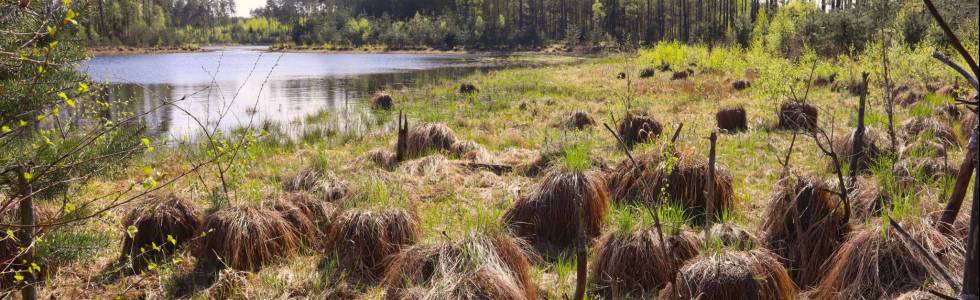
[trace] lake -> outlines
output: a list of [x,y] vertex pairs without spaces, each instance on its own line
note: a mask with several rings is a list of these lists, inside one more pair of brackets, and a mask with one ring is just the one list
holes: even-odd
[[[207,52],[159,54],[97,56],[79,67],[96,82],[110,82],[109,99],[124,100],[130,111],[139,112],[151,111],[144,118],[151,132],[173,139],[194,137],[201,134],[203,123],[211,132],[215,129],[226,130],[251,125],[255,127],[267,122],[276,123],[292,135],[304,125],[306,117],[326,111],[335,124],[361,124],[372,117],[365,102],[375,91],[431,82],[501,68],[494,57],[463,54],[373,54],[351,53],[290,53],[266,52],[263,47],[212,48]],[[174,105],[162,105],[167,101]]]

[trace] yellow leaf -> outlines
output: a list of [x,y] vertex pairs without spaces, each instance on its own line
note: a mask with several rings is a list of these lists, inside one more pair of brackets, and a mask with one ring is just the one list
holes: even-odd
[[4,127],[3,125],[1,129],[0,127],[0,131],[4,132],[2,133],[7,133],[11,131],[11,128],[10,130],[9,126],[4,125]]
[[30,172],[24,172],[23,175],[23,179],[24,177],[25,181],[30,182],[32,180],[33,176]]
[[89,86],[85,83],[79,83],[79,87],[78,89],[79,93],[85,93],[89,91]]

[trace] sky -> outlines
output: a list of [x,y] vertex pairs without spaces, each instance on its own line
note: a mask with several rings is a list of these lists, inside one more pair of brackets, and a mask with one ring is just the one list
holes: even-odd
[[250,11],[256,8],[259,8],[265,5],[266,0],[235,0],[236,6],[236,16],[246,17],[250,15]]

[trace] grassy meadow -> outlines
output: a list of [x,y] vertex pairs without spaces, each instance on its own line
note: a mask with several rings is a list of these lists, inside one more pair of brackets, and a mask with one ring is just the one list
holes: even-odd
[[[430,245],[458,241],[486,232],[506,234],[505,212],[539,183],[544,175],[531,176],[520,170],[546,153],[560,153],[552,163],[568,169],[607,174],[629,159],[604,123],[615,129],[629,110],[647,111],[664,126],[661,136],[632,148],[632,156],[661,152],[676,128],[683,126],[673,146],[679,152],[705,160],[709,154],[709,134],[716,129],[715,113],[721,108],[742,107],[746,111],[748,130],[718,134],[716,152],[717,168],[730,172],[734,202],[720,218],[759,237],[770,199],[784,171],[780,163],[793,143],[789,166],[793,175],[809,174],[836,185],[835,169],[808,132],[779,129],[777,113],[782,102],[804,98],[819,109],[819,126],[834,138],[845,136],[856,127],[859,96],[810,83],[836,73],[836,82],[860,81],[861,72],[870,72],[865,125],[886,134],[877,146],[884,152],[864,176],[877,182],[894,203],[877,216],[852,218],[851,229],[887,227],[889,217],[906,224],[926,222],[948,198],[952,176],[931,177],[915,171],[912,188],[900,189],[893,167],[899,157],[887,142],[887,118],[880,43],[860,53],[828,59],[803,50],[795,59],[779,58],[758,47],[742,48],[695,46],[665,43],[633,52],[582,58],[553,57],[528,54],[523,59],[548,62],[542,66],[504,69],[428,85],[388,90],[394,102],[392,109],[370,109],[369,98],[362,101],[365,108],[346,113],[326,112],[306,118],[293,137],[285,130],[290,124],[266,124],[223,175],[229,191],[224,193],[220,175],[210,165],[188,175],[164,189],[199,206],[201,217],[223,207],[241,205],[269,206],[269,200],[303,187],[291,187],[291,180],[312,172],[328,179],[343,196],[333,202],[338,212],[400,208],[414,214],[420,231],[415,245]],[[125,213],[141,204],[135,203],[100,214],[78,230],[48,232],[45,240],[76,251],[54,255],[58,265],[41,294],[62,298],[335,298],[380,299],[386,297],[386,285],[352,278],[337,267],[344,259],[338,252],[304,245],[295,254],[253,271],[222,270],[211,280],[198,275],[192,242],[174,255],[130,276],[113,276],[121,244],[128,228],[122,224]],[[395,153],[399,113],[406,115],[410,127],[423,123],[441,123],[451,128],[457,139],[476,142],[478,150],[462,156],[437,149],[393,165],[375,162],[379,150]],[[898,86],[963,84],[956,74],[930,57],[935,47],[921,46],[914,50],[902,47],[888,49],[890,79]],[[894,122],[900,146],[918,137],[906,135],[902,123],[915,118],[934,118],[960,136],[945,149],[948,166],[958,166],[966,151],[967,139],[960,134],[961,120],[942,115],[944,105],[954,104],[954,97],[925,91],[921,100],[907,105],[895,105]],[[574,250],[553,257],[532,259],[529,273],[540,299],[562,299],[575,291],[576,265]],[[141,160],[162,178],[192,169],[194,163],[215,150],[205,143],[180,142],[157,146]],[[655,222],[650,207],[609,199],[613,203],[602,221],[604,234],[648,227]],[[145,169],[132,167],[87,184],[79,193],[92,193],[141,182]],[[682,207],[665,205],[654,209],[659,221],[672,231],[700,232],[704,229],[685,218]],[[576,112],[586,112],[596,123],[581,130],[569,127],[569,118]],[[701,252],[720,252],[729,247],[702,240]],[[511,166],[513,171],[495,172],[469,163]],[[922,286],[945,290],[936,277],[929,274]],[[687,78],[672,80],[673,72],[691,68],[694,74]],[[751,82],[750,88],[736,91],[731,84],[741,79]],[[479,92],[459,93],[459,84],[472,83]],[[638,76],[646,68],[657,69],[651,77]],[[60,203],[44,202],[45,209],[58,210]],[[324,189],[313,188],[306,191],[323,198]],[[799,287],[800,296],[814,289]],[[670,65],[671,71],[660,71],[660,65]],[[75,210],[90,209],[80,203]],[[597,252],[591,243],[590,257]]]

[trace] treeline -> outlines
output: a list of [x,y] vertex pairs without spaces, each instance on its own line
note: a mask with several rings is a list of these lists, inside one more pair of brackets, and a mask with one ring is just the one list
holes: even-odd
[[[793,52],[793,46],[806,45],[825,55],[832,55],[863,48],[884,30],[897,39],[912,45],[931,37],[942,44],[942,36],[930,20],[921,2],[913,0],[829,0],[817,2],[789,2],[777,0],[445,0],[423,1],[401,0],[269,0],[266,6],[252,12],[252,19],[232,18],[231,0],[154,0],[139,2],[132,0],[100,0],[97,11],[99,20],[91,25],[91,40],[143,45],[185,43],[254,43],[309,46],[327,48],[381,47],[390,49],[451,48],[462,46],[472,49],[513,48],[517,46],[537,47],[551,44],[611,46],[626,42],[649,45],[662,41],[677,41],[691,43],[749,45],[754,36],[777,36],[786,47],[782,51]],[[978,5],[974,0],[944,0],[937,4],[964,35],[976,36]]]

